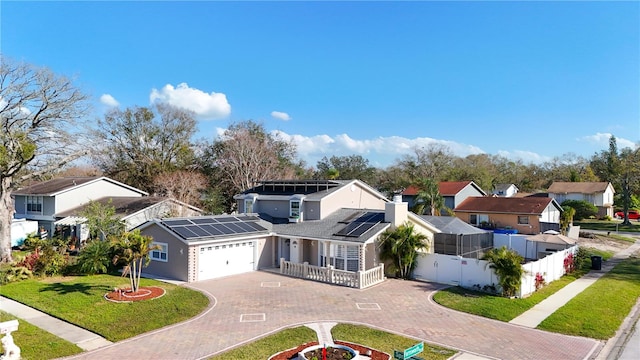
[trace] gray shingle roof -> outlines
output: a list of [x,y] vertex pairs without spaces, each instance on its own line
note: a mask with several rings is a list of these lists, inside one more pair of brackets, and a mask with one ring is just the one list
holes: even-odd
[[456,217],[448,216],[435,216],[421,215],[420,217],[427,222],[439,230],[443,233],[454,234],[476,234],[490,232],[475,227],[463,221]]
[[336,211],[322,220],[306,220],[299,223],[281,224],[274,224],[273,227],[274,232],[283,237],[288,236],[341,241],[364,243],[376,234],[386,229],[391,224],[384,222],[379,223],[358,237],[344,236],[338,236],[334,235],[347,226],[346,219],[355,219],[360,214],[367,212],[384,214],[384,210],[354,209],[347,209],[343,208]]
[[12,193],[15,195],[48,195],[53,194],[97,179],[100,177],[94,176],[92,177],[69,177],[59,178],[33,184],[17,190]]

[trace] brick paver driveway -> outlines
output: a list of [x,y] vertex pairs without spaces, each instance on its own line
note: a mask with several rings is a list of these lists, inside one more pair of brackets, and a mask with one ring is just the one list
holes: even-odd
[[75,358],[98,359],[196,359],[203,358],[286,327],[304,323],[327,321],[360,323],[417,338],[429,342],[492,358],[507,359],[585,359],[591,356],[600,343],[595,340],[551,333],[478,317],[446,309],[430,301],[430,295],[442,286],[434,284],[390,279],[370,289],[358,290],[296,279],[261,271],[220,279],[201,282],[191,285],[214,296],[211,309],[200,316],[184,323],[149,333],[91,352],[81,354]]

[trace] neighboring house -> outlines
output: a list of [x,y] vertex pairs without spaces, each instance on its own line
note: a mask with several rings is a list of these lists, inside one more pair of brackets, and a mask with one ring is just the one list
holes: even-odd
[[[482,190],[479,186],[472,181],[460,181],[456,182],[439,182],[438,186],[440,195],[443,196],[445,208],[453,209],[467,198],[471,196],[487,196],[486,192]],[[417,196],[419,192],[418,188],[412,185],[408,187],[403,191],[402,196],[403,201],[407,202],[410,208],[413,208]]]
[[614,206],[613,208],[615,190],[610,182],[553,182],[548,190],[549,197],[555,199],[560,205],[566,200],[572,200],[585,201],[594,205],[598,208],[598,217],[609,216],[613,218],[614,214]]
[[455,209],[455,213],[458,218],[475,226],[499,229],[513,229],[520,233],[527,234],[535,234],[549,230],[559,230],[560,215],[562,211],[561,207],[553,198],[535,197],[469,197]]
[[433,236],[438,230],[408,210],[407,204],[398,198],[391,203],[381,194],[361,181],[309,181],[286,180],[282,181],[266,181],[236,196],[240,214],[154,220],[139,227],[143,234],[152,236],[163,249],[153,254],[151,263],[145,272],[156,275],[193,282],[262,269],[277,269],[286,275],[359,288],[370,286],[384,280],[384,266],[379,262],[375,244],[379,235],[384,231],[409,221],[414,224],[416,230],[426,235],[431,249],[433,249]]
[[[119,218],[125,225],[125,230],[130,230],[150,220],[157,218],[177,216],[185,217],[188,216],[202,216],[203,210],[197,208],[171,198],[143,196],[145,197],[105,197],[94,201],[104,205],[112,206],[115,210],[115,217]],[[80,226],[88,220],[81,215],[88,203],[78,207],[56,214],[63,219],[56,221],[56,225],[68,228],[63,236],[71,236],[71,234],[82,234],[78,240],[86,240],[88,233],[73,228]]]
[[493,195],[503,197],[510,197],[515,196],[518,192],[519,190],[515,184],[496,184],[492,193]]
[[127,185],[106,177],[65,177],[38,183],[19,189],[13,192],[15,211],[14,218],[38,221],[39,227],[44,229],[51,237],[55,232],[57,222],[66,218],[63,214],[89,202],[107,197],[115,198],[122,197],[140,197],[148,195],[146,192]]

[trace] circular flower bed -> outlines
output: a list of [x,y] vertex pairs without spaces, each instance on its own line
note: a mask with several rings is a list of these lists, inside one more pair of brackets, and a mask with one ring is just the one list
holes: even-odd
[[132,302],[156,299],[157,298],[161,297],[166,293],[165,289],[159,287],[153,286],[148,286],[146,287],[141,287],[135,292],[131,291],[131,288],[117,288],[112,291],[107,293],[104,297],[108,300],[114,302]]
[[[346,346],[358,351],[361,354],[368,356],[372,360],[387,360],[392,359],[390,355],[383,352],[360,345],[342,341],[334,340],[334,344]],[[267,360],[294,360],[298,359],[298,353],[309,347],[320,344],[316,341],[303,344],[295,348],[283,351],[272,356]]]

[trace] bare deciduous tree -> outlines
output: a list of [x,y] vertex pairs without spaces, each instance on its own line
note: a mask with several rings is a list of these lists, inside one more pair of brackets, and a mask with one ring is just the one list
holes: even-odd
[[266,132],[263,125],[250,121],[246,121],[231,125],[221,136],[212,143],[204,143],[202,166],[213,179],[217,185],[225,188],[224,194],[232,196],[255,185],[256,181],[272,179],[291,179],[295,177],[297,167],[294,161],[296,154],[295,144],[283,140],[272,134]]
[[[207,178],[201,173],[193,171],[177,171],[175,172],[169,172],[161,174],[155,178],[154,182],[157,194],[175,199],[184,203],[194,206],[199,206],[201,196],[208,185]],[[184,216],[184,214],[177,214],[180,216]]]
[[74,160],[87,153],[82,140],[83,134],[81,121],[88,110],[87,97],[75,86],[69,78],[58,76],[48,69],[10,60],[0,55],[0,118],[2,129],[0,133],[0,262],[8,262],[12,261],[10,232],[14,208],[10,193],[21,182],[50,172]]

